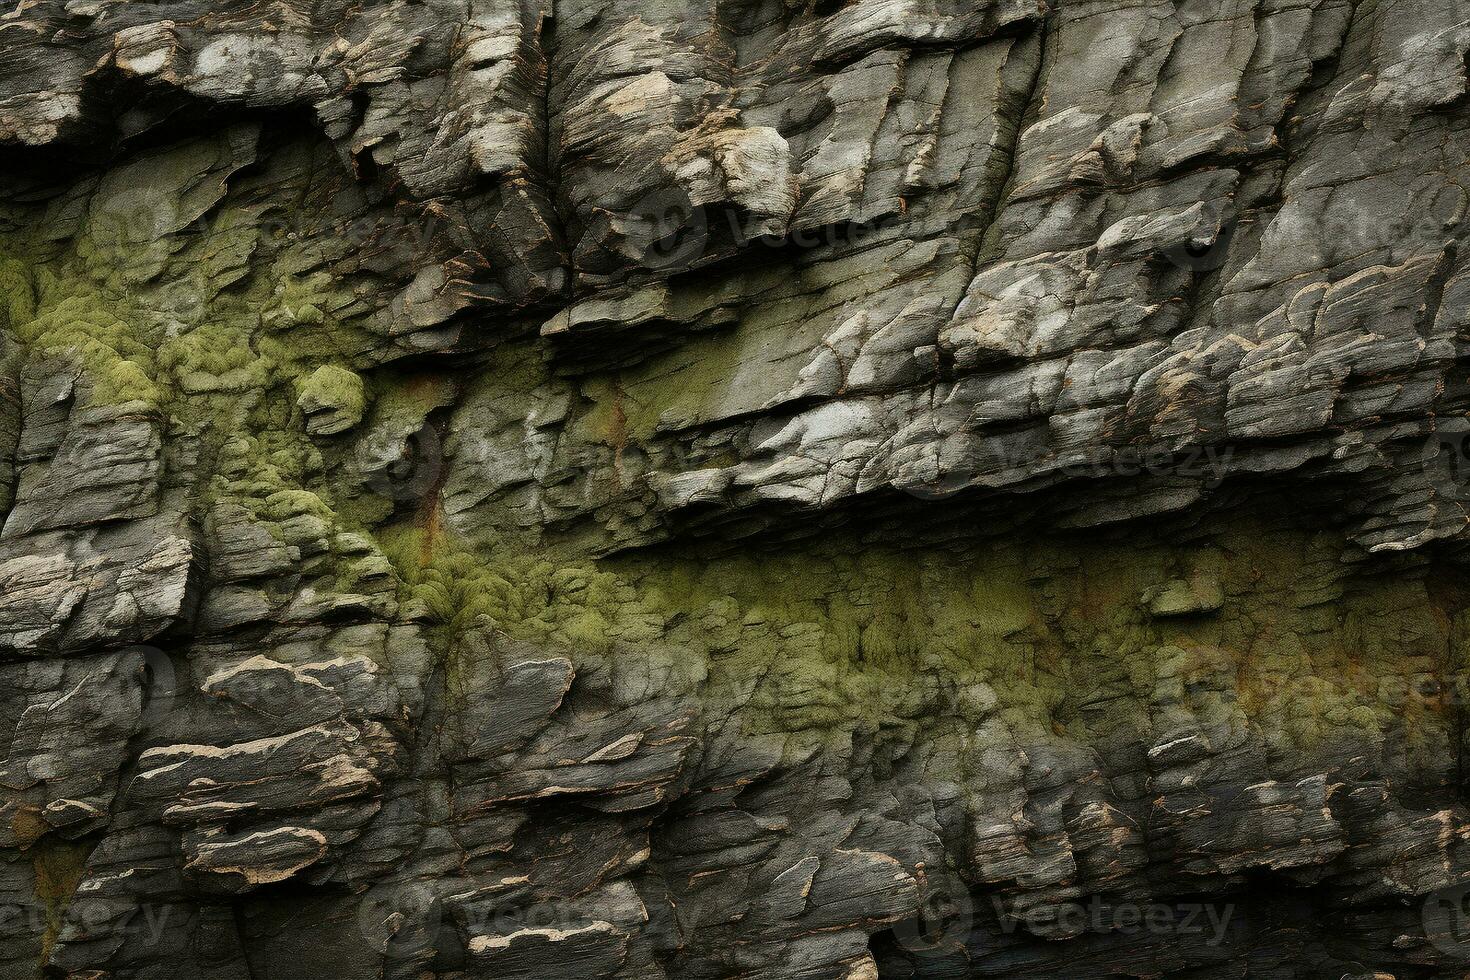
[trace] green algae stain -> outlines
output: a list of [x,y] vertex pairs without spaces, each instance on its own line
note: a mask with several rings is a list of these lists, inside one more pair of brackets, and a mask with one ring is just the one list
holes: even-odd
[[520,640],[550,643],[602,654],[619,642],[647,642],[660,638],[662,624],[630,583],[591,564],[567,567],[544,555],[517,553],[494,559],[482,558],[436,532],[412,525],[385,529],[378,538],[382,550],[397,570],[405,588],[403,599],[425,610],[431,623],[452,636],[477,627],[495,627]]
[[41,938],[40,963],[45,966],[49,959],[63,925],[66,911],[84,874],[86,862],[95,845],[95,841],[67,841],[48,838],[32,849],[32,864],[35,877],[35,894],[45,918],[46,926]]
[[[673,650],[708,665],[704,697],[714,715],[729,714],[750,734],[900,732],[947,717],[974,731],[992,717],[1025,740],[1065,735],[1088,744],[1125,742],[1145,747],[1179,727],[1214,720],[1245,735],[1256,730],[1267,747],[1312,749],[1344,736],[1380,745],[1391,737],[1419,759],[1450,737],[1452,711],[1414,693],[1422,678],[1452,672],[1451,628],[1419,576],[1352,576],[1320,536],[1283,533],[1243,521],[1219,539],[1193,546],[1046,536],[946,549],[909,550],[873,547],[842,535],[766,551],[695,557],[666,548],[599,560],[545,553],[481,556],[444,539],[428,540],[418,528],[388,532],[383,546],[411,592],[449,633],[491,625],[514,637],[583,654],[637,658],[652,648]],[[1213,576],[1223,597],[1219,607],[1184,616],[1154,616],[1144,600],[1151,589],[1180,577]],[[1346,588],[1340,604],[1323,604],[1321,594]]]
[[325,268],[320,243],[274,233],[261,187],[305,189],[319,171],[306,151],[276,153],[264,172],[236,173],[254,158],[253,137],[247,127],[149,154],[74,190],[49,208],[13,206],[0,216],[0,326],[15,339],[23,355],[73,363],[80,376],[79,405],[140,404],[175,433],[200,439],[203,476],[197,499],[203,511],[224,500],[237,500],[281,538],[318,529],[327,539],[340,530],[323,458],[296,403],[302,389],[345,403],[344,425],[365,394],[333,382],[351,376],[372,342],[360,319],[367,307]]
[[0,303],[0,311],[5,317],[4,324],[7,329],[28,323],[35,318],[35,295],[29,268],[16,258],[2,258],[0,262]]
[[370,346],[368,333],[355,320],[367,310],[324,267],[317,245],[273,237],[255,183],[267,179],[285,188],[313,179],[292,172],[315,173],[309,162],[285,151],[271,176],[237,177],[237,172],[256,158],[251,127],[240,127],[139,157],[78,188],[49,210],[38,208],[5,215],[11,230],[0,233],[0,308],[9,330],[30,349],[77,358],[89,382],[91,401],[110,404],[138,400],[156,404],[193,426],[227,420],[240,403],[291,392],[318,368],[359,357]]

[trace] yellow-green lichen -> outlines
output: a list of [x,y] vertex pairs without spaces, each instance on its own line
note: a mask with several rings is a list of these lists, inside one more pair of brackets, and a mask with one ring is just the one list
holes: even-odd
[[4,314],[3,327],[14,328],[21,324],[28,323],[35,318],[35,297],[29,268],[16,258],[0,258],[0,299],[0,314]]
[[35,894],[45,919],[45,928],[41,938],[40,962],[43,966],[48,961],[63,924],[66,911],[84,873],[87,859],[95,845],[95,841],[66,841],[49,837],[32,848],[32,865],[35,877]]
[[307,431],[315,435],[334,435],[355,427],[362,420],[366,404],[365,386],[361,377],[354,372],[336,365],[322,365],[300,384],[297,406],[307,417]]
[[498,628],[517,639],[555,643],[577,649],[605,652],[618,642],[649,642],[660,638],[664,622],[639,596],[633,584],[591,565],[565,566],[544,555],[520,553],[485,559],[422,527],[396,527],[379,535],[380,547],[397,568],[405,586],[405,598],[425,608],[432,622],[452,637],[477,626]]
[[[699,558],[667,549],[600,561],[551,554],[477,554],[413,527],[386,534],[384,546],[411,594],[454,637],[477,626],[495,626],[509,635],[578,652],[636,659],[652,649],[671,650],[708,666],[706,702],[753,734],[864,731],[875,737],[954,717],[972,729],[993,718],[1026,740],[1064,735],[1090,744],[1121,739],[1145,747],[1179,726],[1218,722],[1260,735],[1268,752],[1293,745],[1300,753],[1348,738],[1426,760],[1455,722],[1442,698],[1420,695],[1425,677],[1450,676],[1459,648],[1422,575],[1353,576],[1340,559],[1344,543],[1239,521],[1215,540],[1192,545],[1050,536],[963,547],[907,550],[862,544],[847,534],[762,552]],[[1214,582],[1220,605],[1184,615],[1156,615],[1144,597],[1179,579]],[[1345,591],[1340,604],[1319,601],[1334,584]]]

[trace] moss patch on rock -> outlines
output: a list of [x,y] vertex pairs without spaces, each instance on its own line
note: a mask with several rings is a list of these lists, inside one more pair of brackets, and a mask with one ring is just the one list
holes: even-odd
[[365,390],[362,378],[354,372],[337,365],[329,364],[318,368],[301,383],[296,405],[307,415],[307,430],[314,435],[332,435],[357,425],[362,419],[366,404]]
[[[1434,749],[1453,741],[1454,713],[1441,689],[1464,645],[1426,583],[1425,571],[1357,575],[1343,560],[1346,546],[1329,535],[1284,531],[1242,517],[1196,545],[1048,536],[945,549],[874,548],[847,534],[761,553],[701,558],[663,550],[601,561],[549,553],[482,556],[414,527],[388,532],[383,542],[410,595],[453,635],[482,625],[582,655],[638,658],[650,650],[671,650],[707,665],[706,703],[753,734],[815,733],[903,741],[938,719],[953,718],[972,731],[996,721],[1022,742],[1064,737],[1090,745],[1127,743],[1138,753],[1180,726],[1221,724],[1293,758],[1348,743],[1399,755],[1406,772],[1444,769]],[[1149,599],[1178,581],[1207,581],[1210,600],[1181,615],[1160,615]]]
[[32,863],[35,879],[35,893],[46,923],[41,939],[40,962],[43,966],[48,960],[63,925],[66,911],[83,877],[87,860],[95,846],[96,840],[66,841],[49,837],[32,849]]

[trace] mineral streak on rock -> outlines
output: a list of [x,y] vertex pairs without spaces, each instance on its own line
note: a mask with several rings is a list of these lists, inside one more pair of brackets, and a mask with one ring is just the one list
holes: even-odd
[[0,734],[0,977],[846,980],[978,977],[1450,977],[1470,969],[1469,744],[1470,542],[1470,6],[1457,0],[275,0],[24,0],[0,8]]

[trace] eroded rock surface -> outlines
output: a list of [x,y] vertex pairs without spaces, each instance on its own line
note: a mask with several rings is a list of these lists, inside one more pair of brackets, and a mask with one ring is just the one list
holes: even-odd
[[1470,967],[1470,809],[1465,768],[1470,536],[1470,237],[1470,8],[1455,0],[542,0],[224,3],[28,0],[0,13],[0,977],[479,978],[1450,977]]

